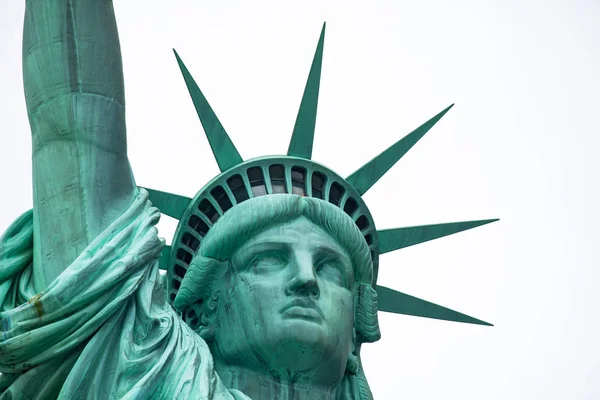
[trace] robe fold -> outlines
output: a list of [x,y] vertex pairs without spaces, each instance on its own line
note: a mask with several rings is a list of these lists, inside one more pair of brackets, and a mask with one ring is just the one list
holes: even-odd
[[161,213],[150,204],[146,190],[140,189],[138,196],[123,215],[116,220],[100,235],[41,293],[34,293],[32,272],[33,258],[33,212],[29,211],[20,216],[0,239],[0,399],[249,399],[240,392],[226,389],[214,370],[212,357],[205,341],[185,324],[167,301],[164,278],[159,272],[158,258],[164,243],[158,236],[155,225]]

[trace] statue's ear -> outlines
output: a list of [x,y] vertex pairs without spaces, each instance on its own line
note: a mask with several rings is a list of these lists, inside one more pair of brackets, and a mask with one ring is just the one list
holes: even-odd
[[207,302],[202,299],[197,301],[185,307],[182,314],[185,322],[200,336],[207,342],[213,340],[216,325],[215,321],[218,296],[218,292],[216,292]]

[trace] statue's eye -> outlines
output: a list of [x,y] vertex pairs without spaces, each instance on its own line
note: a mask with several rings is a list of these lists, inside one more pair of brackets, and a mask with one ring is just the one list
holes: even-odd
[[250,269],[257,273],[264,273],[273,272],[285,267],[288,263],[288,259],[287,255],[284,251],[278,250],[270,250],[261,252],[255,256],[252,260],[250,264]]
[[342,267],[340,261],[330,257],[326,257],[319,261],[316,265],[316,269],[317,275],[323,279],[331,281],[341,286],[347,286],[342,271]]

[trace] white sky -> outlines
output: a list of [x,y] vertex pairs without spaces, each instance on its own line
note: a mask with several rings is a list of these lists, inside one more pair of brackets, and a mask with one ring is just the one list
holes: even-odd
[[[365,197],[379,228],[498,217],[498,223],[382,256],[379,283],[495,323],[493,328],[381,314],[382,341],[362,347],[365,371],[377,399],[600,399],[600,323],[596,306],[600,305],[597,225],[600,221],[598,110],[600,46],[600,3],[592,1],[385,1],[221,2],[130,0],[115,3],[124,60],[130,159],[138,184],[190,196],[219,172],[170,49],[175,47],[196,79],[244,158],[285,152],[323,20],[327,22],[321,93],[313,158],[345,176],[451,103],[456,105]],[[0,145],[1,195],[0,232],[32,204],[30,138],[22,85],[21,44],[24,1],[0,0]],[[164,217],[160,232],[169,242],[176,225]]]

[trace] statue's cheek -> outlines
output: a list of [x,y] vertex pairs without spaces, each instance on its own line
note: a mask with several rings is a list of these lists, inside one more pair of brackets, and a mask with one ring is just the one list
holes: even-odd
[[354,317],[354,297],[351,292],[347,290],[343,290],[343,292],[339,293],[334,298],[334,306],[336,314],[340,323],[341,323],[345,326],[349,324],[352,326]]
[[283,290],[278,283],[277,277],[272,277],[266,278],[258,276],[246,275],[240,274],[237,284],[232,287],[229,301],[239,314],[239,318],[257,320],[261,321],[273,318],[273,316],[264,314],[271,314],[281,301]]

